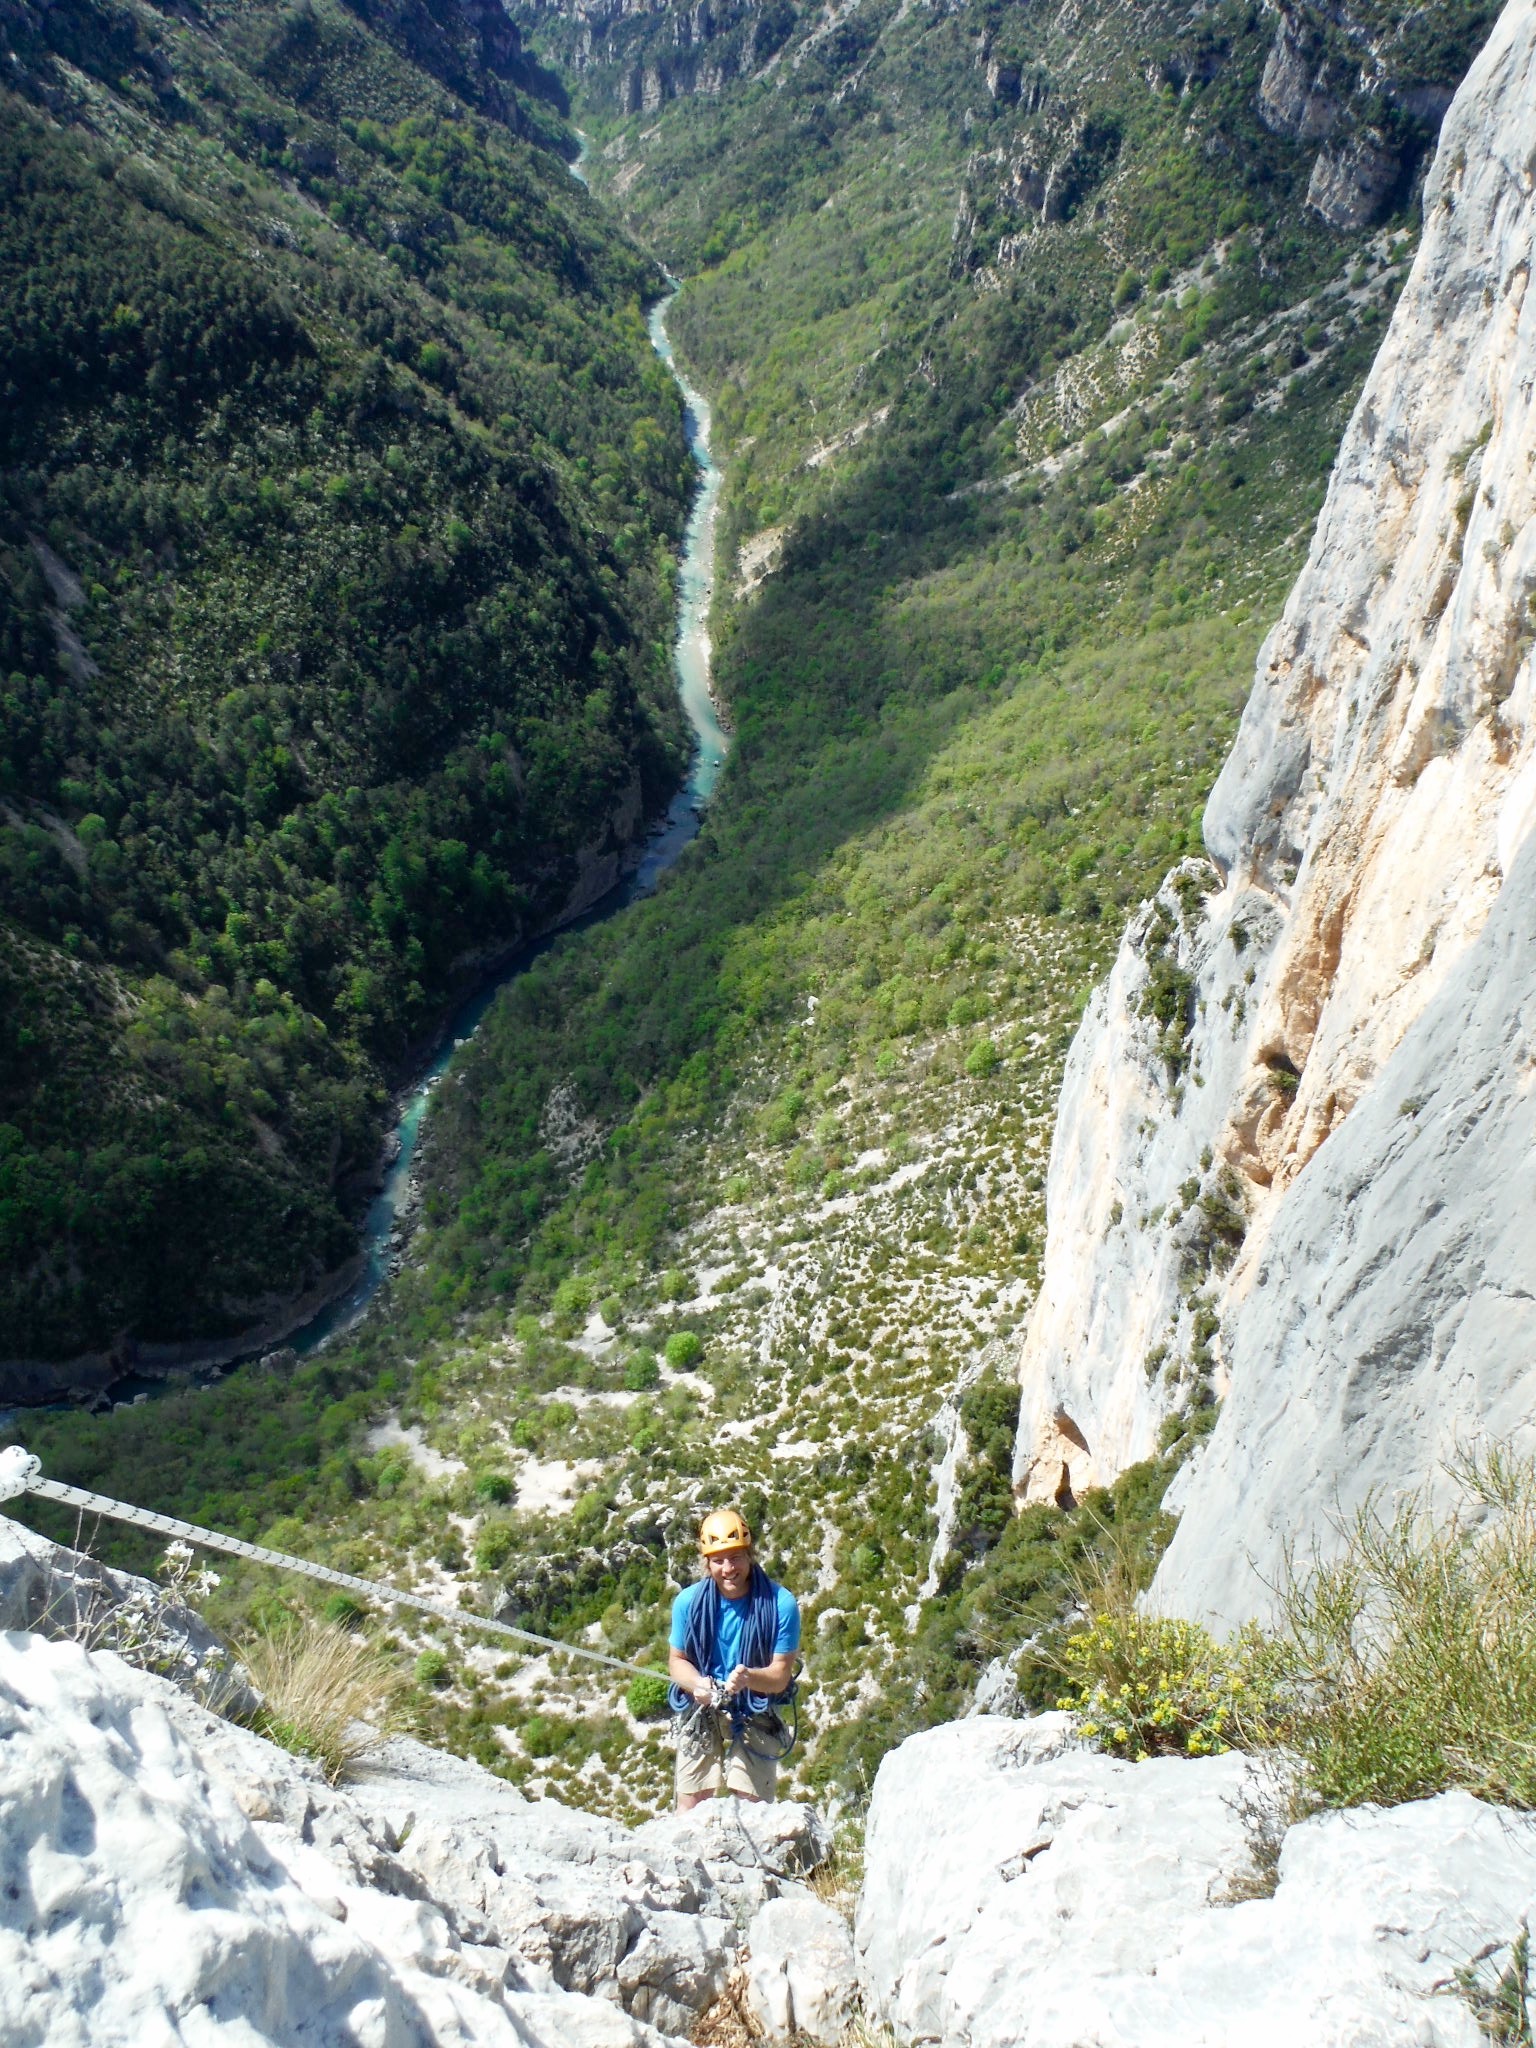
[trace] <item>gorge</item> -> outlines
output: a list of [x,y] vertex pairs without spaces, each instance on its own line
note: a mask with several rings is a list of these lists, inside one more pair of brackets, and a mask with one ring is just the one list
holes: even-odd
[[[672,804],[665,871],[637,869],[621,908],[542,944],[448,1056],[414,1155],[419,1220],[365,1316],[306,1357],[280,1353],[143,1405],[10,1418],[51,1474],[650,1665],[703,1507],[739,1499],[804,1612],[808,1664],[789,1783],[868,1856],[853,1929],[864,2018],[902,2041],[1480,2040],[1524,1986],[1530,1803],[1508,1772],[1290,1808],[1214,1707],[1133,1763],[1071,1678],[1104,1592],[1114,1630],[1161,1624],[1224,1685],[1296,1582],[1361,1510],[1455,1512],[1469,1459],[1528,1451],[1531,1219],[1532,240],[1536,240],[1536,7],[932,7],[865,3],[820,13],[530,6],[504,64],[531,162],[517,231],[552,208],[613,282],[583,303],[612,346],[533,374],[535,336],[576,316],[477,293],[511,219],[465,197],[482,135],[337,132],[423,203],[456,282],[382,253],[409,300],[499,322],[432,416],[434,434],[512,435],[473,395],[515,358],[528,392],[608,393],[551,454],[603,595],[603,674],[631,676],[643,808]],[[377,1618],[409,1734],[516,1788],[507,1828],[665,1830],[668,1760],[656,1722],[556,1656],[501,1657],[459,1632]],[[493,1941],[440,1889],[410,1965],[491,2003],[551,2041],[607,2019],[517,2004],[549,1993],[526,1969],[564,1905]],[[714,1858],[686,1904],[626,1901],[697,1964],[698,2004],[649,2020],[640,1964],[593,1994],[638,2027],[685,2033],[742,1959]],[[669,661],[676,604],[708,642],[731,746],[702,819],[686,787]],[[672,274],[667,331],[709,407],[721,495],[696,499],[680,591],[682,413],[640,315]],[[5,791],[9,832],[74,833],[92,890],[119,871],[64,762],[51,799]],[[304,1595],[236,1569],[209,1608],[237,1638],[295,1620]],[[286,989],[253,950],[177,1000],[273,1017]],[[263,57],[268,85],[302,48],[353,49],[361,15],[318,1]],[[339,234],[350,183],[301,165],[294,135],[263,168],[322,202]],[[798,2005],[770,1920],[753,1939],[766,2024]],[[574,98],[594,200],[571,199],[558,70]],[[438,8],[368,18],[367,34],[424,52]],[[592,827],[572,813],[546,888],[558,914]],[[395,475],[364,408],[359,518]],[[75,499],[41,543],[71,574],[91,529]],[[546,704],[597,720],[582,651]],[[601,742],[602,799],[630,789],[630,755]],[[853,1995],[840,1977],[814,1991],[835,2038]],[[432,384],[414,335],[391,390]],[[150,1546],[122,1533],[103,1554],[147,1570]],[[1504,1526],[1484,1498],[1467,1559]],[[552,542],[550,575],[587,572]]]

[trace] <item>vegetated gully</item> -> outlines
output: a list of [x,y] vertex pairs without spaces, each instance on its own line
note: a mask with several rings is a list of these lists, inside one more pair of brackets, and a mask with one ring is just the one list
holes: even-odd
[[702,812],[717,784],[729,743],[710,691],[709,609],[712,601],[716,525],[722,476],[710,453],[710,406],[677,365],[665,322],[675,289],[649,313],[650,342],[679,385],[685,404],[685,426],[700,476],[683,541],[674,659],[680,700],[696,742],[690,772],[663,817],[648,834],[636,864],[587,912],[523,949],[451,1016],[438,1052],[399,1101],[399,1118],[385,1147],[392,1155],[379,1191],[368,1208],[361,1237],[362,1271],[353,1284],[283,1340],[305,1356],[356,1324],[388,1276],[409,1207],[413,1162],[427,1104],[458,1048],[475,1032],[500,990],[548,950],[559,936],[606,920],[649,893],[699,831]]

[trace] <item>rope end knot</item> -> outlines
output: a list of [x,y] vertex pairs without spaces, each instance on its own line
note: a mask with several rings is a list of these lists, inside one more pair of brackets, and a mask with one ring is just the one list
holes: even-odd
[[20,1497],[30,1491],[43,1472],[40,1459],[20,1445],[13,1445],[0,1452],[0,1502]]

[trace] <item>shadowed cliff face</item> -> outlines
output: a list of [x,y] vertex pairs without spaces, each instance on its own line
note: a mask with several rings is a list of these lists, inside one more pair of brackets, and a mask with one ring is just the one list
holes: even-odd
[[353,11],[413,61],[489,115],[508,124],[516,133],[528,133],[530,126],[518,101],[519,91],[548,101],[564,114],[568,100],[559,79],[526,54],[521,35],[499,0],[355,0]]
[[[1335,1497],[1420,1483],[1456,1435],[1515,1421],[1530,1329],[1518,1305],[1536,1286],[1536,1240],[1510,1249],[1500,1284],[1512,1319],[1486,1331],[1475,1369],[1450,1371],[1457,1323],[1478,1313],[1492,1164],[1530,1158],[1512,1139],[1525,1110],[1521,855],[1536,816],[1531,703],[1536,490],[1531,461],[1536,325],[1527,293],[1536,227],[1536,8],[1515,0],[1452,106],[1427,188],[1422,251],[1342,448],[1308,563],[1264,652],[1238,739],[1205,813],[1210,867],[1189,864],[1130,928],[1108,985],[1095,996],[1069,1062],[1050,1174],[1050,1236],[1041,1296],[1021,1359],[1024,1396],[1016,1476],[1030,1498],[1105,1477],[1149,1451],[1167,1414],[1231,1392],[1161,1581],[1170,1599],[1234,1620],[1256,1602],[1246,1550],[1275,1565],[1283,1536],[1316,1536]],[[1420,1259],[1413,1240],[1435,1214],[1457,1253]],[[1398,1186],[1396,1203],[1359,1203],[1375,1184]]]

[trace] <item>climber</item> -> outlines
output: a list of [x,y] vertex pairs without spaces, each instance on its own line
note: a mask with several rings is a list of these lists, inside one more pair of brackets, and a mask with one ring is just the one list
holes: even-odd
[[795,1596],[769,1578],[754,1558],[752,1533],[740,1511],[729,1507],[706,1515],[697,1536],[704,1575],[677,1596],[672,1609],[669,1664],[672,1710],[679,1715],[676,1785],[678,1811],[687,1811],[723,1791],[756,1803],[774,1799],[777,1766],[793,1742],[778,1709],[793,1699],[796,1654],[800,1641],[800,1616]]

